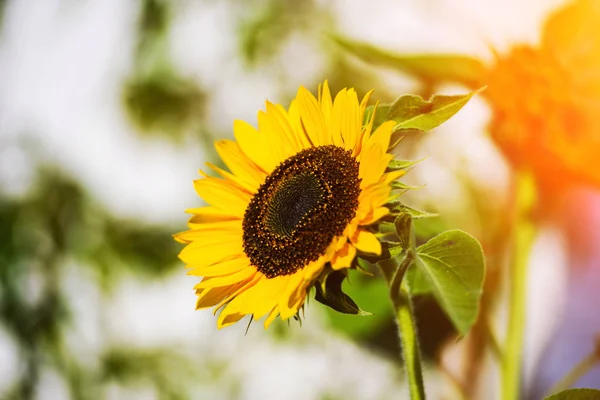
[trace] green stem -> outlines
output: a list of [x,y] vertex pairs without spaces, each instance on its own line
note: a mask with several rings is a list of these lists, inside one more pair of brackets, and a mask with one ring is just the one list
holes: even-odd
[[422,371],[420,352],[412,302],[409,294],[401,285],[405,273],[414,261],[414,256],[412,252],[408,251],[405,258],[396,271],[390,285],[390,295],[394,306],[399,337],[403,353],[403,357],[409,385],[410,396],[412,400],[425,400],[425,394]]
[[510,291],[508,325],[508,329],[502,366],[502,387],[504,400],[514,400],[519,398],[520,390],[521,365],[523,345],[523,336],[526,319],[525,315],[528,265],[529,257],[535,234],[535,229],[529,214],[535,203],[535,187],[531,175],[519,170],[516,177],[516,195],[513,238],[514,242],[513,255],[513,261],[510,269],[509,278]]

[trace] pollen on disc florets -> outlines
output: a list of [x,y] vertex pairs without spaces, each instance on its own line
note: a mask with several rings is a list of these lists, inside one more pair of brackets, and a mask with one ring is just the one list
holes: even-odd
[[268,278],[292,274],[309,263],[316,260],[324,253],[334,237],[342,235],[346,226],[355,217],[360,191],[359,164],[349,151],[332,145],[305,149],[281,163],[266,179],[252,199],[245,211],[243,223],[243,247],[252,264]]

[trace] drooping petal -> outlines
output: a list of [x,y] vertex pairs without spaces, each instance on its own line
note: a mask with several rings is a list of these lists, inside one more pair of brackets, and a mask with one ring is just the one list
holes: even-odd
[[371,225],[390,213],[389,209],[385,207],[380,207],[373,209],[372,207],[367,214],[358,221],[359,224],[363,226]]
[[359,228],[354,235],[350,238],[355,247],[360,251],[369,254],[380,255],[382,250],[381,244],[377,238],[374,234],[363,229]]
[[345,268],[349,268],[353,261],[356,256],[356,248],[352,244],[348,242],[341,250],[336,253],[331,263],[333,270],[339,270]]

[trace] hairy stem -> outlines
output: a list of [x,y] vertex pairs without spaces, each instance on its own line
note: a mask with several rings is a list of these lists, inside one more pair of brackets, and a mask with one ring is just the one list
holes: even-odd
[[521,365],[523,345],[523,337],[526,319],[525,310],[526,305],[528,264],[531,249],[535,235],[535,229],[529,214],[535,202],[535,189],[532,176],[520,170],[516,177],[516,184],[513,237],[514,245],[512,256],[513,259],[509,274],[510,297],[509,303],[508,329],[506,338],[505,351],[502,364],[502,378],[503,400],[510,400],[518,399],[520,394],[520,387]]
[[421,400],[425,399],[425,393],[422,372],[421,359],[413,308],[409,293],[403,288],[401,284],[405,273],[414,261],[414,254],[409,250],[405,258],[396,271],[390,285],[390,296],[395,310],[396,320],[398,327],[398,332],[403,354],[404,363],[409,385],[410,396],[412,400]]

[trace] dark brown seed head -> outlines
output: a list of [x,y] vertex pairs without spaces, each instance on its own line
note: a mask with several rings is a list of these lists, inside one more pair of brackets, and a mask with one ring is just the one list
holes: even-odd
[[244,250],[254,266],[269,278],[292,274],[312,261],[316,260],[324,253],[334,237],[341,235],[347,225],[355,216],[360,192],[359,164],[349,151],[333,145],[305,149],[281,163],[266,179],[250,202],[245,212],[243,223],[243,244]]

